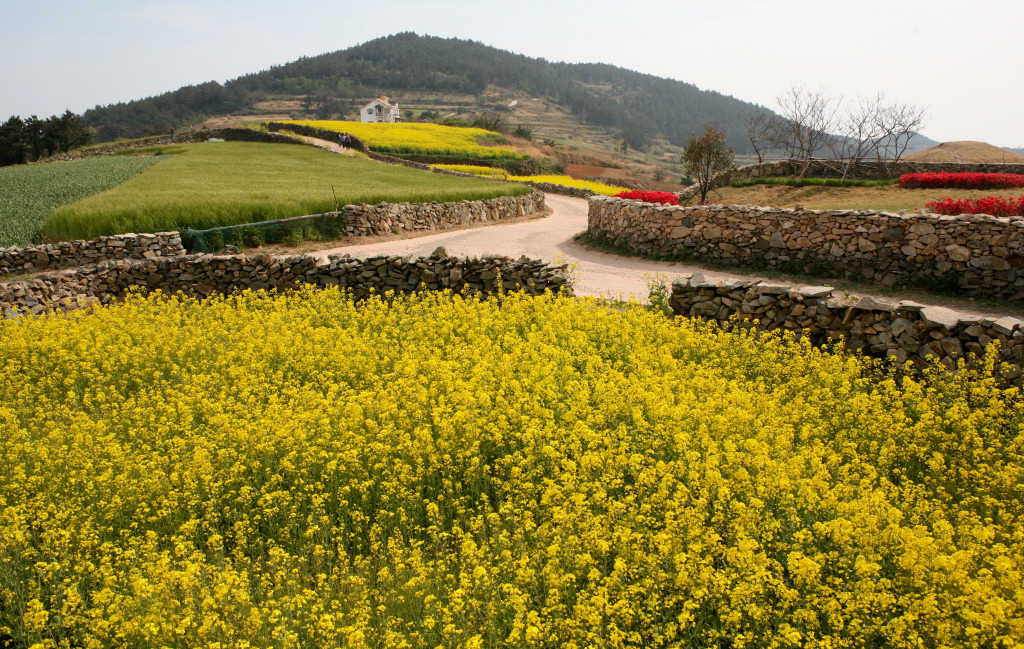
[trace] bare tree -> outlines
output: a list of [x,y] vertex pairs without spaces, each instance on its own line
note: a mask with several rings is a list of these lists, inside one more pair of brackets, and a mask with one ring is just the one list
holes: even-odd
[[846,101],[821,89],[809,90],[798,83],[778,99],[783,122],[768,130],[772,146],[804,164],[799,176],[803,177],[809,168],[812,158],[827,149],[838,162],[838,171],[845,177],[866,159],[873,158],[888,175],[892,175],[896,164],[907,148],[912,137],[924,125],[924,109],[916,105],[901,103],[887,103],[883,94]]
[[880,164],[885,168],[889,175],[893,175],[895,167],[906,150],[912,138],[926,123],[926,113],[924,107],[903,103],[898,103],[885,106],[879,111],[877,127],[880,134],[877,141],[876,155]]
[[777,99],[784,122],[774,131],[774,143],[777,148],[789,152],[791,156],[803,162],[800,178],[805,175],[815,154],[834,146],[834,131],[839,101],[822,89],[810,90],[798,83]]
[[859,97],[844,105],[843,112],[838,125],[839,136],[835,140],[833,151],[842,168],[843,179],[866,158],[874,156],[878,146],[878,141],[882,134],[879,122],[885,99],[881,93],[872,98]]
[[775,119],[765,110],[758,108],[751,111],[745,111],[740,114],[740,118],[746,129],[748,139],[757,156],[759,165],[764,162],[765,155],[772,146],[772,130],[775,125]]

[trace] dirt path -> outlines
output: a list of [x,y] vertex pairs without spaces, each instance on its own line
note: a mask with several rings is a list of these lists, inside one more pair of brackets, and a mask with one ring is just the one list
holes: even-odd
[[[587,229],[587,201],[548,193],[545,200],[552,211],[551,216],[509,224],[499,224],[466,230],[450,231],[409,239],[402,239],[316,251],[318,255],[346,253],[362,257],[380,254],[428,255],[439,246],[443,246],[450,255],[477,256],[489,254],[540,259],[574,265],[575,293],[582,296],[629,297],[646,298],[648,291],[646,274],[662,273],[674,277],[682,273],[698,271],[676,264],[631,258],[593,251],[574,242],[573,236]],[[708,277],[739,277],[722,273],[705,272]]]
[[[649,293],[648,282],[653,276],[664,275],[670,281],[684,274],[701,273],[710,280],[732,278],[745,280],[768,279],[766,275],[746,275],[723,272],[675,262],[661,262],[600,252],[581,246],[572,239],[575,235],[587,229],[587,200],[546,193],[546,202],[552,213],[547,217],[506,224],[497,224],[465,230],[449,231],[412,238],[396,239],[310,252],[317,255],[346,254],[362,257],[384,254],[410,255],[428,255],[439,246],[444,246],[449,254],[461,256],[477,256],[492,254],[514,257],[524,256],[545,261],[571,264],[574,269],[576,295],[646,299]],[[914,293],[897,296],[853,288],[845,289],[835,283],[822,281],[828,285],[837,286],[836,294],[870,295],[886,299],[910,299],[929,304],[940,304],[969,315],[1019,315],[1019,310],[991,309],[967,303]],[[806,283],[793,280],[771,279],[772,282],[797,284]]]

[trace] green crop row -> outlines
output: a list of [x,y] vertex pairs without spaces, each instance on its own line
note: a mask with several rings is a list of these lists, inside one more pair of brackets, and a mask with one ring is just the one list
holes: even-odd
[[41,237],[47,215],[56,209],[116,186],[139,174],[162,158],[137,156],[139,157],[97,157],[65,162],[15,166],[0,168],[0,247],[28,245]]

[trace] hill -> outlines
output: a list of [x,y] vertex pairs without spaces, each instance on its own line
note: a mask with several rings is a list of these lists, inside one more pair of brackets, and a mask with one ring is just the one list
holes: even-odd
[[[646,148],[659,139],[677,147],[709,120],[718,119],[732,146],[741,154],[750,148],[738,114],[754,105],[682,82],[648,75],[610,65],[554,63],[497,49],[478,42],[402,33],[378,39],[344,50],[306,58],[219,84],[213,81],[144,99],[91,109],[83,115],[87,124],[95,128],[97,142],[169,131],[217,115],[283,113],[293,116],[326,118],[351,115],[353,106],[384,93],[421,113],[493,111],[507,115],[509,122],[529,121],[532,109],[570,116],[578,128],[599,129],[611,142],[623,140],[629,148]],[[545,131],[545,120],[535,120],[539,137],[558,136]]]
[[983,163],[1024,163],[1024,156],[992,145],[984,142],[970,141],[956,141],[944,143],[904,156],[907,161],[928,162]]

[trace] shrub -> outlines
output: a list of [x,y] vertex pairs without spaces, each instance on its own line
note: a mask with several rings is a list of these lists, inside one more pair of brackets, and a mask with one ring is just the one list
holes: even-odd
[[995,189],[1024,187],[1024,175],[1015,174],[963,172],[954,173],[938,172],[936,173],[915,173],[902,175],[899,180],[900,186],[908,189],[927,188]]
[[629,190],[631,191],[625,191],[615,195],[616,198],[635,200],[652,203],[658,203],[670,205],[678,205],[679,197],[673,193],[661,191]]
[[528,126],[520,124],[514,129],[512,134],[517,137],[523,138],[529,140],[533,140],[533,129]]

